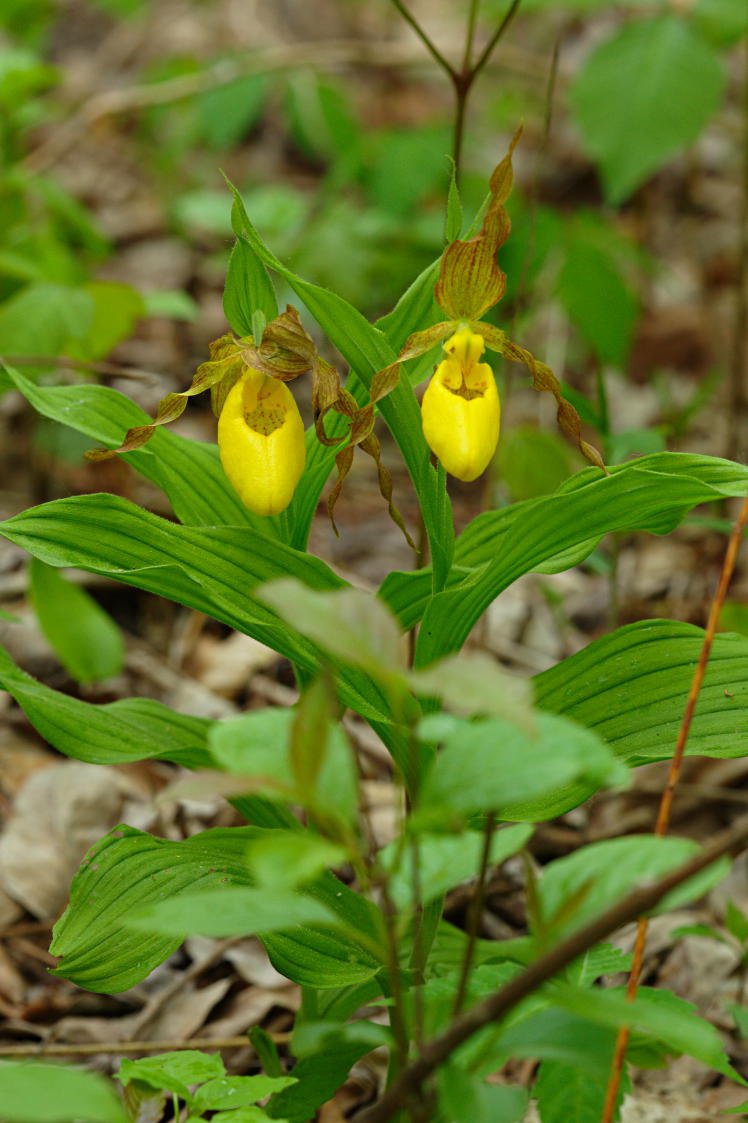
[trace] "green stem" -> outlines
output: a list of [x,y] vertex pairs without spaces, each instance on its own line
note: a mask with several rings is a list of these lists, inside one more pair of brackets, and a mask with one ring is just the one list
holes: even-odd
[[475,32],[477,16],[479,4],[479,0],[471,0],[468,16],[468,21],[466,31],[465,49],[463,57],[462,72],[467,74],[470,69]]
[[489,813],[484,828],[484,837],[476,888],[470,905],[468,921],[467,942],[461,968],[460,977],[453,1007],[453,1017],[457,1017],[461,1012],[464,1002],[476,944],[485,900],[486,879],[490,860],[491,844],[496,821],[494,813]]

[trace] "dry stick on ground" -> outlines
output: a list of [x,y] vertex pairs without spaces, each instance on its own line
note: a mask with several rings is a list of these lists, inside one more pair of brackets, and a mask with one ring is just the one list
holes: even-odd
[[[704,640],[687,699],[675,749],[670,765],[666,782],[661,798],[655,830],[655,836],[664,836],[668,829],[674,793],[678,780],[695,708],[706,671],[709,657],[720,614],[735,565],[743,531],[748,520],[748,494],[744,500],[730,536],[717,589],[711,604]],[[601,1123],[613,1122],[631,1028],[623,1026],[618,1032]],[[649,919],[641,917],[638,923],[627,996],[630,1001],[635,1000],[641,976]]]
[[[117,1054],[176,1051],[186,1049],[220,1049],[252,1047],[249,1038],[245,1035],[229,1037],[152,1040],[143,1040],[127,1042],[112,1042],[67,1044],[57,1043],[46,1045],[42,1043],[31,1045],[0,1045],[0,1056],[19,1056],[37,1058],[48,1056],[80,1055],[84,1056],[108,1053]],[[291,1032],[269,1034],[275,1043],[284,1043],[290,1040]]]
[[748,846],[748,817],[743,817],[730,829],[721,833],[712,843],[687,863],[652,884],[635,890],[554,948],[495,992],[453,1021],[443,1034],[427,1043],[416,1060],[403,1071],[378,1102],[355,1115],[355,1123],[387,1123],[413,1097],[418,1095],[422,1084],[460,1046],[482,1028],[504,1017],[522,1001],[574,960],[616,930],[654,907],[672,890],[728,853],[736,853]]

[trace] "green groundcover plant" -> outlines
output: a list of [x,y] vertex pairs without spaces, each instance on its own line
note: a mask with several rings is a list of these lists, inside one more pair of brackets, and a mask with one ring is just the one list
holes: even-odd
[[[6,375],[39,414],[70,426],[102,446],[91,458],[117,454],[166,493],[176,518],[171,522],[111,493],[75,496],[39,505],[0,523],[0,532],[45,567],[78,567],[189,606],[268,645],[293,663],[300,689],[299,703],[218,721],[181,715],[150,699],[92,705],[35,682],[0,649],[0,680],[45,740],[70,758],[104,764],[163,758],[197,772],[174,790],[223,793],[247,822],[172,842],[123,825],[99,841],[83,861],[52,942],[58,975],[94,992],[118,993],[142,981],[189,936],[259,935],[275,968],[302,988],[303,1001],[286,1057],[261,1029],[251,1033],[259,1061],[254,1075],[228,1077],[219,1057],[190,1051],[121,1063],[119,1096],[103,1078],[72,1066],[0,1064],[0,1114],[7,1123],[77,1119],[110,1123],[160,1118],[170,1097],[176,1117],[225,1123],[311,1120],[363,1055],[380,1048],[388,1059],[387,1089],[364,1117],[452,1123],[509,1123],[523,1119],[532,1096],[545,1123],[599,1119],[617,1027],[631,1025],[630,1063],[656,1067],[683,1052],[739,1082],[716,1030],[669,990],[642,987],[634,1002],[600,980],[626,969],[629,959],[603,939],[625,919],[695,900],[724,875],[726,859],[706,862],[694,841],[643,834],[591,843],[535,872],[526,850],[535,825],[576,807],[597,791],[626,783],[632,768],[670,756],[703,637],[702,629],[665,619],[620,627],[529,682],[506,674],[487,656],[462,650],[472,628],[494,599],[525,573],[558,573],[585,560],[609,532],[668,533],[697,505],[746,494],[748,468],[716,457],[664,452],[609,466],[582,436],[579,419],[549,368],[482,318],[505,291],[496,253],[510,232],[507,214],[515,139],[493,174],[484,211],[462,238],[457,188],[450,190],[447,248],[374,326],[342,297],[296,276],[260,239],[235,191],[232,215],[235,238],[223,301],[232,332],[216,342],[187,392],[167,396],[153,422],[121,394],[99,385],[44,386],[9,368]],[[405,534],[373,426],[379,416],[396,442],[417,496],[430,565],[388,575],[375,595],[353,587],[306,548],[312,519],[331,471],[338,473],[327,503],[331,516],[357,446],[376,460],[383,499]],[[499,398],[486,349],[523,366],[536,388],[556,397],[559,421],[589,463],[552,494],[482,513],[456,538],[445,474],[473,480],[492,459],[499,435]],[[748,638],[726,633],[717,637],[691,730],[688,752],[736,758],[747,751]],[[364,812],[355,753],[340,722],[345,708],[366,720],[388,749],[404,807],[395,841],[378,850]],[[501,942],[477,936],[483,889],[489,870],[515,855],[526,855],[528,935]],[[190,440],[163,427],[206,389],[218,417],[217,446]],[[294,307],[278,311],[271,273],[285,282],[350,368],[345,382],[313,342]],[[478,879],[466,932],[443,920],[445,893],[473,876]],[[311,371],[315,423],[305,432],[288,383]],[[512,1083],[509,1061],[538,1061],[533,1087]],[[421,413],[415,388],[435,367]]]

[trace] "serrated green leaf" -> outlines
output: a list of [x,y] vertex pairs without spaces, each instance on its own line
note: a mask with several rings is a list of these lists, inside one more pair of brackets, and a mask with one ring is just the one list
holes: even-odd
[[576,1015],[615,1030],[622,1025],[629,1025],[661,1042],[675,1055],[684,1054],[691,1056],[713,1069],[745,1085],[746,1081],[729,1064],[719,1034],[714,1026],[696,1013],[696,1008],[667,990],[641,987],[634,1001],[628,1001],[624,987],[596,991],[592,1002],[589,992],[563,985],[548,989],[548,996],[553,1003]]
[[[574,1066],[550,1060],[544,1060],[540,1067],[538,1077],[533,1086],[532,1093],[537,1102],[541,1123],[569,1123],[570,1119],[577,1123],[599,1123],[606,1095],[609,1078],[608,1074],[592,1074],[586,1067]],[[621,1102],[631,1086],[628,1074],[624,1071],[617,1099],[617,1104],[613,1120],[619,1119]]]
[[695,34],[688,20],[674,14],[628,23],[594,51],[579,74],[571,92],[572,105],[587,148],[600,165],[608,201],[619,204],[684,146],[693,142],[719,106],[725,88],[725,75],[719,56]]
[[[637,835],[604,840],[589,844],[574,853],[549,863],[538,883],[538,893],[542,919],[541,938],[557,940],[591,920],[635,888],[663,876],[697,854],[700,846],[692,840],[672,837],[662,838],[651,835]],[[667,911],[695,899],[721,880],[729,866],[727,861],[718,861],[667,895],[654,911]]]
[[471,722],[464,721],[449,738],[423,781],[416,812],[418,819],[430,824],[484,811],[493,811],[502,819],[529,819],[525,805],[553,795],[557,788],[582,777],[597,786],[619,783],[626,775],[602,741],[587,729],[554,715],[538,713],[536,735],[531,736],[510,722],[497,718]]
[[225,1076],[225,1069],[220,1053],[212,1054],[186,1049],[137,1059],[123,1058],[120,1064],[118,1078],[124,1086],[133,1081],[137,1081],[158,1090],[162,1089],[174,1092],[192,1103],[192,1096],[186,1086]]
[[121,632],[112,619],[84,588],[67,580],[55,569],[36,559],[32,559],[30,570],[32,603],[43,633],[65,669],[78,683],[89,684],[114,676],[121,671],[124,657],[124,646]]
[[0,1060],[0,1102],[4,1123],[105,1123],[127,1123],[127,1116],[111,1084],[97,1073],[69,1066]]
[[[293,770],[290,758],[290,739],[294,714],[292,710],[274,707],[258,710],[213,724],[208,733],[212,764],[227,772],[267,779],[268,784],[257,789],[270,799],[279,799],[278,785],[294,790]],[[338,724],[331,728],[326,753],[315,784],[304,791],[295,791],[293,799],[335,817],[342,816],[350,821],[357,807],[357,782],[355,762],[348,741]]]
[[[246,860],[247,843],[264,835],[258,827],[215,828],[179,842],[156,838],[123,825],[105,836],[89,852],[71,886],[71,904],[56,925],[50,951],[63,959],[54,972],[86,988],[109,994],[125,990],[141,980],[179,946],[181,938],[138,932],[126,923],[134,910],[187,891],[210,890],[230,885],[249,888],[252,883]],[[267,936],[263,941],[276,968],[294,981],[320,988],[345,986],[374,976],[382,965],[369,949],[346,935],[311,927]],[[367,944],[377,945],[380,937],[376,908],[328,873],[307,888],[307,894],[335,913],[347,926],[363,932]]]
[[[438,1080],[440,1107],[454,1123],[515,1123],[524,1118],[530,1093],[524,1088],[487,1083],[482,1079],[461,1069],[455,1064],[448,1064],[439,1069]],[[583,1123],[574,1116],[574,1123]]]
[[[418,836],[419,873],[421,903],[425,904],[478,874],[484,842],[483,833],[468,831],[455,836],[422,834]],[[490,855],[490,867],[498,865],[523,848],[533,833],[533,827],[522,824],[496,831],[492,840]],[[411,863],[406,859],[390,879],[390,892],[399,909],[408,909],[413,903],[413,881]],[[394,841],[381,852],[380,858],[385,868],[389,868],[398,851],[398,844]]]

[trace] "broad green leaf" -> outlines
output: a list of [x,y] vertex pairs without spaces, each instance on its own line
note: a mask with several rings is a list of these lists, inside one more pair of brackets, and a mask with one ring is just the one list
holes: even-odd
[[0,1064],[0,1103],[4,1123],[100,1123],[127,1123],[127,1117],[112,1085],[97,1073],[80,1068],[37,1062],[18,1062],[3,1060]]
[[555,715],[538,713],[536,735],[531,736],[508,721],[497,718],[471,722],[463,721],[449,737],[423,782],[417,806],[417,817],[430,825],[449,822],[482,811],[493,811],[503,819],[531,819],[523,805],[553,795],[558,787],[582,778],[596,787],[619,783],[626,778],[626,772],[596,735],[583,727]]
[[325,757],[314,785],[304,792],[294,790],[294,775],[290,757],[290,742],[294,710],[273,707],[251,711],[238,717],[214,723],[208,733],[212,764],[224,771],[258,779],[257,790],[270,799],[285,798],[281,789],[293,791],[293,800],[351,821],[358,804],[356,767],[350,746],[339,725],[332,726]]
[[93,316],[93,297],[83,288],[39,282],[28,286],[5,302],[0,309],[0,355],[21,355],[52,357],[64,354],[70,341],[84,339],[91,327]]
[[[121,498],[104,494],[66,498],[35,508],[0,523],[0,533],[52,566],[71,566],[106,575],[202,611],[263,642],[314,674],[321,663],[317,646],[290,631],[274,613],[251,594],[257,585],[292,574],[312,588],[333,590],[345,584],[321,560],[254,533],[250,528],[228,527],[193,528],[170,523]],[[389,705],[374,682],[359,669],[333,663],[339,675],[341,699],[368,719],[390,724]]]
[[162,1089],[176,1093],[191,1102],[192,1098],[187,1085],[195,1084],[225,1076],[225,1069],[220,1053],[210,1054],[195,1050],[180,1050],[158,1055],[136,1059],[123,1058],[120,1064],[118,1078],[124,1086],[133,1081],[137,1081],[158,1090]]
[[[541,1123],[569,1123],[570,1119],[577,1123],[599,1123],[608,1086],[609,1073],[592,1074],[586,1066],[575,1066],[551,1060],[543,1060],[531,1092],[537,1103]],[[631,1086],[628,1074],[624,1072],[617,1099],[615,1119],[619,1118],[620,1104]]]
[[327,868],[343,865],[347,859],[347,853],[343,848],[324,839],[298,830],[283,832],[274,832],[272,837],[258,839],[250,844],[247,853],[248,865],[258,887],[270,891],[291,890],[314,880]]
[[195,1108],[202,1110],[207,1109],[216,1110],[247,1106],[296,1083],[296,1078],[289,1076],[280,1076],[255,1075],[251,1076],[223,1076],[210,1080],[197,1089],[194,1096]]
[[612,255],[591,240],[578,236],[570,239],[557,281],[559,297],[569,317],[601,363],[623,367],[627,359],[638,312],[638,302],[634,293],[625,281]]
[[[453,836],[441,834],[422,834],[418,836],[419,873],[421,902],[425,904],[478,874],[484,842],[484,835],[474,830]],[[518,824],[495,832],[491,843],[490,866],[497,866],[524,847],[534,831],[531,825]],[[413,876],[410,856],[406,854],[390,881],[390,892],[399,909],[408,909],[413,903]],[[389,867],[399,848],[396,842],[389,845],[380,856],[385,868]]]
[[[447,1064],[440,1069],[438,1075],[439,1101],[441,1109],[446,1112],[453,1123],[517,1123],[524,1118],[530,1093],[524,1088],[486,1083],[483,1079],[466,1072],[455,1064]],[[574,1123],[584,1123],[574,1115]]]
[[[580,927],[640,885],[653,881],[678,867],[700,852],[698,844],[691,839],[645,835],[632,835],[592,843],[547,865],[538,883],[538,890],[543,929],[540,934],[542,940],[563,938],[571,930]],[[661,912],[680,906],[700,896],[720,880],[730,866],[728,860],[721,860],[668,894],[654,911]]]
[[266,1105],[267,1114],[277,1120],[283,1119],[291,1123],[305,1123],[314,1117],[317,1108],[331,1099],[345,1081],[353,1065],[372,1048],[370,1043],[359,1040],[341,1045],[333,1050],[326,1050],[300,1060],[290,1072],[298,1080],[295,1085],[275,1094]]
[[123,666],[124,648],[121,632],[112,619],[85,589],[67,580],[55,569],[36,559],[32,559],[30,570],[32,603],[43,633],[65,669],[78,683],[87,684],[103,680],[119,673]]
[[697,0],[693,12],[694,24],[706,38],[718,46],[728,46],[748,34],[748,9],[745,5],[737,4],[732,0]]
[[590,992],[563,985],[548,989],[547,994],[553,1003],[576,1015],[597,1023],[601,1026],[617,1029],[622,1025],[629,1025],[663,1043],[671,1053],[692,1056],[711,1068],[741,1083],[747,1084],[728,1062],[718,1031],[712,1024],[696,1014],[695,1007],[667,990],[641,987],[634,1002],[627,1001],[624,987],[596,991],[592,1002]]
[[197,105],[205,140],[212,149],[228,149],[239,145],[249,133],[261,116],[267,88],[267,77],[263,73],[245,75],[231,82],[210,87],[200,94]]
[[[549,995],[544,992],[541,1008],[526,1007],[521,1005],[505,1029],[494,1034],[495,1063],[499,1065],[509,1058],[530,1058],[558,1062],[571,1067],[579,1066],[587,1072],[591,1079],[608,1081],[615,1040],[615,1031],[594,1023],[584,1015],[547,1005]],[[586,991],[588,1003],[592,1004],[590,993]]]
[[[145,448],[123,455],[124,459],[166,493],[180,522],[192,525],[250,525],[260,534],[273,534],[274,521],[252,514],[241,502],[223,473],[215,445],[187,439],[160,427]],[[113,449],[120,445],[128,428],[147,423],[150,419],[146,413],[124,396],[112,389],[95,385],[61,386],[39,386],[11,368],[5,368],[10,381],[23,394],[38,413],[88,436],[93,441]]]
[[112,281],[91,281],[82,290],[90,296],[92,303],[91,321],[85,336],[71,340],[65,350],[74,357],[89,360],[103,358],[120,342],[130,336],[137,321],[146,314],[143,298],[132,286]]
[[571,446],[555,433],[528,425],[521,425],[503,432],[498,447],[496,460],[500,482],[507,488],[512,499],[521,501],[552,493],[571,474],[574,455]]
[[[235,233],[250,244],[264,264],[286,280],[367,388],[376,373],[396,360],[396,354],[383,333],[368,323],[361,314],[340,296],[304,280],[282,264],[263,243],[249,219],[239,194],[233,188],[236,207],[233,220]],[[397,387],[378,404],[378,408],[397,442],[420,500],[432,555],[436,586],[440,587],[446,577],[452,559],[453,535],[451,508],[446,491],[444,477],[432,464],[429,449],[422,432],[419,406],[411,387],[402,378]]]
[[[71,886],[71,904],[56,925],[50,951],[63,958],[55,973],[85,988],[109,994],[125,990],[143,979],[179,946],[181,938],[145,933],[128,926],[134,910],[170,898],[184,891],[207,891],[227,886],[252,887],[245,855],[248,843],[264,835],[258,827],[239,827],[209,830],[180,842],[160,839],[122,825],[103,838],[89,852]],[[381,940],[376,909],[331,874],[324,874],[306,893],[335,913],[347,927],[361,931],[367,947],[339,931],[334,934],[314,927],[266,936],[263,942],[276,968],[295,982],[320,988],[345,986],[375,976],[381,965],[368,946]]]
[[742,944],[748,943],[748,918],[743,911],[736,906],[732,901],[728,900],[726,908],[725,921],[725,926],[732,936]]
[[289,577],[264,586],[257,591],[259,599],[270,605],[291,627],[298,628],[320,647],[350,663],[359,664],[374,670],[380,669],[395,670],[400,663],[400,631],[393,615],[381,601],[363,590],[349,587],[327,592],[314,590]]
[[525,573],[545,568],[565,553],[565,566],[577,563],[568,559],[581,545],[589,553],[590,544],[607,532],[646,529],[659,534],[671,530],[690,507],[726,494],[744,495],[748,484],[748,469],[716,458],[698,458],[695,466],[688,456],[683,467],[694,466],[694,473],[677,475],[677,463],[661,459],[678,455],[663,453],[612,469],[607,477],[594,468],[584,470],[553,495],[516,505],[504,519],[481,516],[466,530],[461,549],[456,552],[456,563],[476,566],[476,570],[453,587],[430,598],[419,634],[416,659],[418,667],[459,648],[484,610],[510,584]]
[[[469,589],[472,596],[489,571],[503,571],[505,556],[512,573],[499,592],[524,572],[557,573],[583,561],[607,532],[622,530],[665,534],[674,529],[692,507],[703,502],[744,495],[748,489],[748,469],[729,460],[693,454],[662,452],[610,467],[608,478],[591,466],[576,474],[551,495],[485,513],[473,519],[456,543],[454,565],[448,585],[449,590]],[[396,613],[404,630],[421,620],[432,596],[432,574],[428,569],[407,573],[391,572],[378,592]],[[464,613],[466,597],[461,597],[458,618]]]
[[530,734],[534,729],[532,682],[503,671],[492,656],[479,652],[460,652],[424,669],[410,672],[407,677],[415,693],[431,695],[441,698],[444,704],[458,714],[469,716],[476,715],[503,717],[521,726]]
[[314,925],[339,929],[346,926],[320,902],[288,890],[270,890],[266,887],[253,889],[225,886],[196,892],[180,892],[177,896],[140,907],[136,906],[126,921],[127,926],[143,932],[185,937],[189,935],[224,937],[262,934],[297,927]]
[[576,119],[589,152],[599,162],[608,201],[620,204],[655,171],[662,167],[675,153],[694,141],[718,108],[725,88],[725,73],[718,54],[695,34],[689,21],[676,13],[628,23],[594,51],[575,81],[571,95]]

